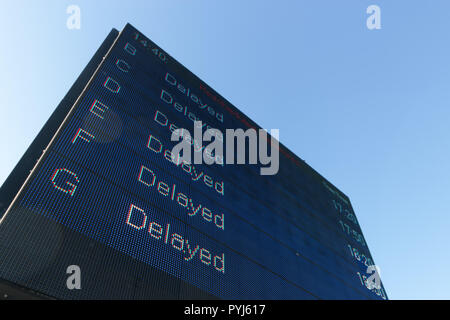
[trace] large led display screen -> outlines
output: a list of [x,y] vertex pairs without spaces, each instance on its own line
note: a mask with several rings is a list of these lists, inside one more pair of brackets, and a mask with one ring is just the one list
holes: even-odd
[[[218,130],[260,128],[255,123],[132,26],[128,24],[117,37],[81,94],[57,127],[56,132],[3,215],[0,226],[0,279],[54,298],[71,299],[108,298],[153,299],[387,299],[385,290],[367,286],[368,270],[374,263],[348,197],[280,143],[279,150],[279,171],[273,175],[261,175],[259,165],[216,163],[210,165],[174,161],[171,151],[176,144],[170,136],[178,128],[194,129],[194,121],[203,121],[203,130],[214,127]],[[68,288],[68,266],[77,266],[81,274],[81,288]]]

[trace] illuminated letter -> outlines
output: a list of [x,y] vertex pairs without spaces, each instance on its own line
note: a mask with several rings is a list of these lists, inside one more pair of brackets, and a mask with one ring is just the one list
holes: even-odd
[[[131,204],[127,217],[126,223],[132,227],[138,230],[145,228],[147,217],[144,211],[144,210],[141,209],[133,204]],[[133,212],[133,209],[135,209],[140,212],[141,212],[143,216],[143,220],[140,226],[138,225],[133,224],[130,220]]]
[[224,230],[224,215],[223,213],[220,215],[215,215],[214,222],[216,226],[220,229]]
[[[167,126],[168,122],[168,118],[163,113],[158,110],[157,110],[155,114],[154,120],[159,124],[162,126]],[[163,117],[164,121],[164,123],[160,121],[158,117],[160,114]]]
[[178,234],[174,233],[172,236],[171,243],[173,247],[174,248],[180,251],[183,251],[184,245],[184,241],[182,237]]
[[[72,140],[72,144],[74,144],[78,137],[85,141],[89,143],[90,142],[89,137],[93,139],[95,139],[95,136],[80,128],[79,129],[76,134]],[[87,137],[80,135],[83,133],[84,133],[88,136]]]
[[[51,180],[55,188],[63,192],[72,196],[73,196],[79,182],[80,182],[76,174],[68,170],[68,169],[63,168],[61,169],[57,169],[54,173],[51,178]],[[63,184],[64,188],[58,185],[55,181],[59,174],[64,172],[67,173],[69,176],[73,178],[73,182],[65,181],[65,186],[63,182]],[[69,188],[65,187],[69,185]]]
[[176,85],[177,81],[176,80],[170,73],[166,73],[165,79],[166,81],[167,82],[172,85]]
[[[97,100],[95,100],[91,107],[90,112],[94,114],[99,117],[99,118],[104,119],[104,117],[102,114],[104,114],[108,108],[107,106]],[[95,110],[99,110],[100,114],[96,112],[95,111]]]
[[122,59],[118,59],[116,63],[116,66],[122,71],[126,73],[128,73],[131,68],[129,64],[123,60]]
[[[149,187],[153,186],[155,183],[156,177],[155,173],[151,170],[145,167],[146,166],[141,166],[141,169],[139,175],[138,181]],[[143,180],[143,173],[144,175],[148,172],[153,177],[152,179],[148,179],[148,181]],[[150,180],[151,180],[151,182],[147,182]]]
[[124,48],[125,51],[131,55],[133,55],[133,57],[136,53],[136,48],[131,45],[131,44],[127,42]]
[[103,86],[109,90],[110,91],[114,93],[118,93],[121,87],[120,86],[117,82],[110,77],[108,77]]
[[[218,256],[215,256],[214,259],[214,266],[216,270],[220,272],[225,273],[225,256],[223,252],[222,257]],[[221,267],[220,265],[221,263]]]
[[[160,141],[156,138],[154,136],[150,135],[149,138],[147,145],[147,147],[156,153],[160,153],[162,150],[162,145]],[[156,149],[152,147],[152,141],[156,141],[158,143],[159,147]]]
[[160,99],[169,104],[172,104],[173,100],[172,96],[168,92],[163,89],[162,88]]

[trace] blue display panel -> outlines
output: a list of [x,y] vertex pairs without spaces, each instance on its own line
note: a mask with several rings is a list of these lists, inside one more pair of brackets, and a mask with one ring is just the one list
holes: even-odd
[[[133,27],[128,24],[118,37],[86,88],[73,107],[3,218],[0,225],[0,277],[7,280],[57,298],[156,298],[289,299],[387,299],[384,288],[368,290],[365,283],[367,267],[374,264],[348,198],[301,160],[284,147],[280,146],[280,170],[275,176],[261,176],[257,165],[201,164],[173,163],[170,152],[175,144],[170,138],[174,128],[193,129],[193,120],[201,120],[206,126],[221,130],[259,127]],[[63,277],[50,274],[63,273],[65,264],[79,265],[90,281],[80,292],[68,290]],[[29,252],[43,263],[24,263],[23,252]],[[55,229],[60,236],[57,247],[51,250]],[[113,274],[116,280],[107,282],[103,273]],[[82,252],[90,252],[95,247],[96,254],[89,259]],[[117,283],[123,283],[127,290]]]

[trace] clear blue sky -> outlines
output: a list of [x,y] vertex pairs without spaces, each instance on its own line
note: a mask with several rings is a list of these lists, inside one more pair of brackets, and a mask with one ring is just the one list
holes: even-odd
[[[356,0],[212,1],[113,1],[14,0],[2,2],[0,10],[0,31],[2,42],[0,53],[0,183],[2,183],[112,27],[121,30],[127,22],[131,23],[264,128],[279,128],[281,141],[350,197],[375,261],[380,266],[383,282],[391,299],[449,299],[450,231],[450,6],[449,0],[417,1]],[[366,9],[371,3],[381,7],[381,30],[368,30]],[[81,8],[81,30],[66,29],[67,8],[72,3]]]

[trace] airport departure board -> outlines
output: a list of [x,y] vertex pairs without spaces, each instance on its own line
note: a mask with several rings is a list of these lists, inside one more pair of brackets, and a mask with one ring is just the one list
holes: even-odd
[[[246,129],[260,127],[132,26],[128,24],[114,39],[80,94],[58,123],[53,123],[54,131],[7,208],[0,223],[0,279],[46,296],[61,299],[380,299],[387,299],[385,290],[367,286],[368,270],[374,263],[348,197],[283,145],[279,145],[279,172],[273,175],[260,175],[260,166],[252,164],[200,164],[174,161],[171,152],[176,143],[171,138],[173,131],[180,128],[192,129],[195,121],[202,121],[204,129]],[[69,268],[75,266],[81,274],[81,288],[68,287]]]

